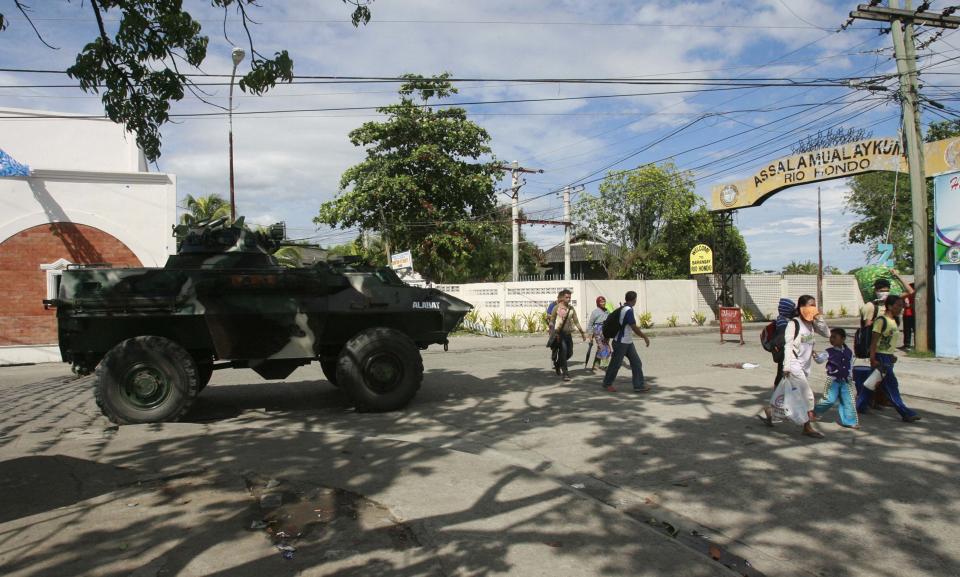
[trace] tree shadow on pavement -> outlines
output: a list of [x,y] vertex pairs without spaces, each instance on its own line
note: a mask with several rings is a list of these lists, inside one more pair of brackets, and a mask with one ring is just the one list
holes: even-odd
[[[122,428],[116,439],[95,446],[97,462],[122,464],[137,471],[207,472],[222,495],[191,518],[174,515],[124,520],[100,529],[83,524],[88,511],[77,505],[70,523],[79,533],[54,552],[24,552],[11,561],[12,540],[0,538],[6,571],[19,575],[69,575],[80,557],[90,558],[90,574],[119,575],[107,562],[118,555],[110,546],[123,536],[141,560],[160,559],[167,574],[190,574],[199,558],[228,542],[248,538],[249,503],[238,480],[249,470],[346,489],[392,505],[419,537],[421,547],[413,553],[342,549],[328,533],[303,544],[296,561],[286,562],[276,554],[242,555],[211,568],[210,575],[368,574],[373,571],[412,576],[459,573],[477,577],[518,571],[522,559],[559,559],[573,567],[587,558],[605,558],[601,574],[678,575],[711,574],[674,541],[651,538],[652,529],[635,519],[672,516],[734,548],[766,574],[901,577],[907,566],[918,574],[954,576],[960,561],[955,549],[960,501],[955,474],[960,457],[960,418],[954,406],[923,404],[924,421],[912,426],[895,421],[889,412],[863,416],[863,431],[848,431],[825,423],[826,441],[800,437],[798,427],[780,424],[771,431],[752,416],[770,391],[767,374],[717,370],[704,379],[702,366],[678,364],[649,370],[653,392],[608,394],[599,387],[600,375],[587,376],[581,369],[569,383],[543,368],[499,368],[493,377],[479,378],[463,370],[429,369],[420,394],[405,411],[383,414],[353,414],[341,393],[319,379],[275,384],[210,387],[190,417],[195,423]],[[612,506],[624,511],[620,521],[597,529],[600,514]],[[621,371],[618,387],[629,387],[628,371]],[[322,552],[337,549],[337,564]]]

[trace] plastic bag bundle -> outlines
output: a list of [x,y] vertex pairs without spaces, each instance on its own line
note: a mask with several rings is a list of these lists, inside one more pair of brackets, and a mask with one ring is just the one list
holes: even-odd
[[873,264],[862,267],[854,274],[862,297],[866,301],[872,301],[875,295],[874,286],[875,281],[882,278],[889,280],[891,287],[890,294],[899,295],[905,292],[905,288],[894,276],[890,268],[882,265]]
[[773,416],[780,419],[788,419],[799,425],[803,425],[809,420],[808,411],[812,410],[812,393],[803,379],[787,374],[780,382],[774,392],[771,401]]

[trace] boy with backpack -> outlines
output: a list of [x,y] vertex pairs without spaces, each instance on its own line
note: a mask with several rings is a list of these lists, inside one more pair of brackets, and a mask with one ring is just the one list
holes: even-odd
[[[898,380],[894,372],[894,366],[897,361],[895,348],[899,331],[898,318],[903,308],[903,299],[895,295],[888,295],[885,300],[885,313],[875,320],[871,334],[872,338],[869,353],[871,367],[880,371],[884,378],[877,387],[877,392],[882,391],[896,409],[904,422],[917,422],[921,417],[904,404],[900,394]],[[863,400],[857,403],[859,408],[866,404],[871,396],[870,391],[864,391]]]
[[611,340],[613,347],[613,355],[604,377],[602,385],[607,392],[616,392],[613,382],[625,357],[629,359],[632,375],[633,392],[638,393],[650,391],[644,382],[641,360],[633,343],[633,334],[643,339],[648,348],[650,344],[649,339],[637,325],[633,308],[636,303],[637,295],[636,291],[627,291],[624,300],[625,304],[618,309],[612,312],[602,326],[603,335]]

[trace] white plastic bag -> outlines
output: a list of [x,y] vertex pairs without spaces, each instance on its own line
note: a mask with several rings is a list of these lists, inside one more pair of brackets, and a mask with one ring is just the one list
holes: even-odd
[[771,405],[774,417],[782,419],[788,419],[800,425],[804,424],[809,421],[808,413],[810,409],[807,394],[809,387],[804,380],[791,374],[786,374],[775,390],[771,399]]
[[863,387],[871,391],[875,391],[878,384],[882,381],[884,376],[879,369],[874,369],[869,376],[865,379],[863,383]]

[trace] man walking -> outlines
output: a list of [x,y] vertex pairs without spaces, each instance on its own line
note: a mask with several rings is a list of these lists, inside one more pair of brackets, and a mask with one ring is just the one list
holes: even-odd
[[619,314],[620,329],[613,341],[613,353],[603,381],[603,386],[607,392],[616,392],[613,382],[618,373],[625,356],[629,359],[632,375],[633,391],[637,393],[646,392],[650,389],[645,385],[641,361],[633,342],[633,336],[635,335],[643,339],[648,348],[650,343],[649,339],[640,329],[637,325],[633,307],[636,303],[637,295],[636,291],[628,291],[625,296],[624,304],[620,311],[611,314]]

